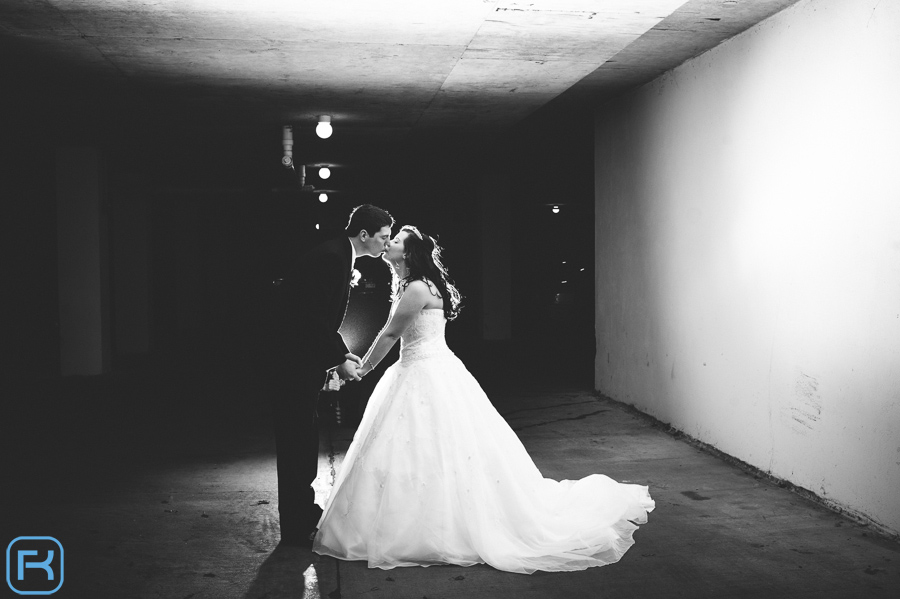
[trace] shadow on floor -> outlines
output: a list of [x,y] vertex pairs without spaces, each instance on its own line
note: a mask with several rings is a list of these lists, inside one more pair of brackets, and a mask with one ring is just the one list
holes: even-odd
[[5,544],[20,535],[50,535],[60,540],[66,551],[65,584],[54,597],[141,597],[268,599],[323,596],[404,598],[549,597],[659,598],[894,597],[900,585],[900,545],[671,436],[619,404],[593,394],[588,386],[563,377],[529,377],[533,365],[517,377],[518,360],[511,353],[503,369],[486,357],[475,358],[492,401],[516,431],[544,476],[561,480],[601,472],[618,480],[648,485],[658,507],[636,534],[637,543],[618,564],[574,573],[509,574],[484,567],[400,568],[387,572],[316,556],[307,550],[279,547],[273,444],[268,406],[250,380],[223,370],[135,369],[97,378],[5,381],[3,492],[0,496],[0,530]]

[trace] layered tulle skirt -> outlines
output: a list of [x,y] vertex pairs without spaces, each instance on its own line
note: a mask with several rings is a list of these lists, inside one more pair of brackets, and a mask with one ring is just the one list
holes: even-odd
[[621,484],[599,473],[582,479],[557,481],[542,476],[513,430],[494,408],[477,382],[457,357],[448,351],[441,355],[395,364],[387,370],[374,391],[327,500],[314,543],[314,552],[349,560],[366,560],[369,566],[387,569],[399,566],[446,564],[469,565],[485,563],[498,569],[513,572],[578,570],[617,562],[634,542],[631,536],[655,506],[645,486]]

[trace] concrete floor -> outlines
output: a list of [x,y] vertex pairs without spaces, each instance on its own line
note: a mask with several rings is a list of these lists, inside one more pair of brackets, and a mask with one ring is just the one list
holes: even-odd
[[[167,377],[144,374],[28,384],[6,390],[15,398],[6,414],[3,489],[0,495],[0,528],[4,544],[21,535],[55,536],[65,548],[65,582],[55,597],[200,599],[204,597],[262,599],[332,597],[438,598],[513,597],[517,599],[557,597],[658,598],[897,597],[900,590],[900,545],[771,483],[724,462],[685,441],[676,439],[642,416],[587,389],[485,385],[497,407],[515,429],[544,475],[561,480],[599,472],[620,480],[648,485],[657,507],[635,536],[637,543],[618,564],[574,573],[509,574],[484,566],[370,570],[362,562],[339,562],[301,549],[279,547],[273,443],[267,408],[249,388],[220,377]],[[340,458],[353,429],[331,427],[323,431],[322,473],[327,480],[330,452]],[[17,597],[4,583],[0,597]]]

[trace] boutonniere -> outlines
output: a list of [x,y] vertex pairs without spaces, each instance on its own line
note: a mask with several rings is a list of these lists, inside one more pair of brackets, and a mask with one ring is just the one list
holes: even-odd
[[352,288],[357,286],[361,278],[361,272],[354,268],[351,272],[350,283],[350,287]]

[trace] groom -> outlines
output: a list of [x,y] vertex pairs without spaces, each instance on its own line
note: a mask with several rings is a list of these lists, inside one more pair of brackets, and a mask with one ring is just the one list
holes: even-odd
[[350,352],[338,331],[346,311],[354,260],[359,256],[378,257],[384,252],[389,241],[394,220],[387,211],[366,203],[353,209],[344,235],[321,244],[299,257],[282,279],[275,281],[279,318],[279,330],[274,343],[269,383],[274,415],[280,522],[282,544],[308,546],[322,511],[314,502],[315,495],[311,485],[317,475],[318,459],[318,429],[316,419],[317,394],[325,383],[327,370],[335,368],[341,378],[359,380],[360,358]]

